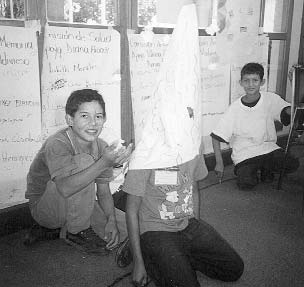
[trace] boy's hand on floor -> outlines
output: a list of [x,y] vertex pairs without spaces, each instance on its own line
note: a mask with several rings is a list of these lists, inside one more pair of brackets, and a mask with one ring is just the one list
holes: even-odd
[[132,275],[132,280],[133,286],[141,286],[139,287],[145,286],[149,282],[147,273],[145,267],[143,263],[137,262],[135,259],[134,263]]
[[302,132],[302,135],[297,139],[299,140],[297,140],[299,144],[304,144],[304,132]]

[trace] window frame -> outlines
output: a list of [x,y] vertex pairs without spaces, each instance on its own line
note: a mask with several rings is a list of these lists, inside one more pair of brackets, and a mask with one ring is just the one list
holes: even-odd
[[[114,29],[118,30],[120,23],[119,2],[120,4],[119,0],[113,0],[114,3],[115,1],[115,5],[117,8],[117,16],[116,14],[117,25],[112,25],[94,24],[90,24],[78,22],[73,22],[73,23],[66,21],[56,21],[47,19],[47,21],[50,26],[67,27],[87,28],[98,29],[108,29],[108,27],[112,27]],[[45,4],[45,12],[47,18],[47,1],[49,0],[44,0]],[[63,1],[65,0],[61,0]]]
[[[271,41],[284,41],[286,42],[284,52],[280,51],[281,55],[279,55],[283,60],[282,74],[281,77],[284,81],[277,81],[276,84],[276,90],[278,94],[283,95],[284,95],[283,98],[286,98],[285,94],[287,85],[287,80],[289,60],[290,47],[291,35],[292,25],[292,21],[294,5],[294,0],[287,0],[289,1],[288,10],[285,15],[288,15],[286,25],[286,31],[284,32],[265,32],[264,34],[268,35],[271,46]],[[267,0],[261,0],[261,9],[260,22],[260,26],[262,26],[264,22],[265,12],[265,1]],[[270,59],[269,57],[268,67],[269,68],[270,63]],[[268,48],[271,49],[271,47]],[[270,49],[269,52],[271,52]]]

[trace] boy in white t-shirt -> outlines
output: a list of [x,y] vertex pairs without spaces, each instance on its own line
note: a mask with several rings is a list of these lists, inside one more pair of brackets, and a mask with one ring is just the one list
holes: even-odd
[[[280,172],[284,166],[284,150],[277,145],[277,136],[274,122],[279,121],[284,125],[290,124],[290,113],[291,109],[290,104],[274,93],[268,92],[261,92],[260,87],[265,83],[263,66],[257,63],[249,63],[242,67],[240,85],[243,87],[246,94],[231,104],[211,134],[216,161],[215,171],[220,180],[223,176],[224,166],[220,148],[220,142],[224,142],[229,143],[232,149],[232,153],[231,157],[235,167],[234,171],[237,177],[237,184],[240,189],[250,189],[258,184],[258,171],[261,171],[261,182],[272,182],[274,177],[274,172]],[[299,167],[299,161],[291,156],[287,155],[285,166],[285,172],[293,172]]]

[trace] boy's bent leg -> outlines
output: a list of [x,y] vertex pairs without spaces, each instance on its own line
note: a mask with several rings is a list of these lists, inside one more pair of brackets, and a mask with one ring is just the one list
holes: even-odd
[[198,220],[193,218],[194,219],[190,219],[188,227],[182,233],[190,240],[191,262],[194,268],[211,278],[229,282],[230,281],[235,281],[239,279],[243,273],[244,268],[244,264],[242,259],[226,240],[211,226],[202,220]]
[[[99,205],[97,201],[95,201],[94,209],[91,218],[91,225],[95,232],[102,238],[104,238],[105,234],[105,233],[104,229],[107,222],[106,217],[103,211]],[[125,213],[119,209],[115,208],[115,213],[117,225],[120,235],[120,242],[124,241],[124,240],[127,236],[127,229],[125,217]]]
[[40,199],[36,201],[30,200],[29,205],[32,217],[37,222],[26,232],[24,240],[24,244],[29,246],[39,241],[55,239],[59,238],[61,228],[65,222],[65,205],[64,200],[58,192],[54,183],[50,181],[47,185],[45,192]]
[[[34,204],[32,205],[31,210],[33,216],[36,221],[43,226],[50,228],[66,228],[68,232],[75,234],[90,227],[90,218],[92,214],[96,195],[95,184],[91,183],[86,187],[68,198],[64,198],[58,191],[54,181],[51,180],[47,183],[46,190],[39,200]],[[81,171],[86,168],[95,161],[89,156],[85,154],[78,154],[74,159],[78,167],[73,171],[76,172]]]
[[91,184],[78,193],[68,198],[64,198],[57,190],[56,185],[53,181],[48,181],[45,192],[37,202],[30,204],[30,207],[32,216],[37,223],[42,226],[51,229],[55,229],[60,228],[65,230],[63,236],[65,239],[65,232],[67,231],[73,234],[75,234],[87,229],[90,227],[90,218],[94,207],[95,195],[94,184]]
[[283,168],[285,173],[290,173],[295,172],[298,168],[300,164],[298,159],[292,156],[291,154],[287,153],[286,158],[285,155],[285,151],[282,149],[277,149],[271,153],[272,155],[272,169],[276,172],[281,172]]
[[199,287],[200,285],[197,279],[196,272],[192,267],[189,260],[189,256],[187,254],[187,239],[182,236],[180,232],[164,232],[153,231],[147,232],[141,235],[141,247],[146,269],[148,274],[158,287],[172,287],[176,286],[183,287]]
[[74,234],[89,228],[90,226],[90,219],[93,212],[96,195],[94,183],[90,183],[86,188],[66,199],[67,208],[66,221],[67,231]]
[[54,229],[63,227],[66,221],[66,203],[64,198],[59,194],[57,190],[56,185],[52,180],[47,183],[46,189],[44,193],[39,200],[34,203],[30,201],[30,208],[32,216],[37,223],[42,226],[50,229]]
[[67,199],[67,208],[66,225],[67,231],[65,240],[69,244],[74,246],[78,249],[87,253],[94,254],[102,255],[106,255],[110,252],[106,248],[106,241],[101,238],[94,230],[91,225],[91,217],[93,213],[94,207],[96,200],[95,187],[94,183],[92,183],[84,189]]
[[244,190],[252,189],[253,188],[258,184],[258,180],[257,173],[259,166],[258,167],[258,162],[254,160],[249,159],[240,163],[235,166],[235,173],[237,177],[237,184],[239,188],[239,189]]

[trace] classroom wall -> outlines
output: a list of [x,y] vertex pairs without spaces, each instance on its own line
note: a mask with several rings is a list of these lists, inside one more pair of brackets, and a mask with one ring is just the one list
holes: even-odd
[[[291,41],[290,49],[289,62],[288,68],[289,68],[294,64],[298,62],[299,45],[300,41],[301,25],[301,21],[303,8],[303,4],[304,0],[294,0],[293,24],[292,26]],[[287,81],[286,96],[287,100],[290,100],[291,92],[291,86],[289,81]],[[125,65],[121,72],[122,72],[122,76],[126,74],[125,72],[130,68]],[[283,134],[287,133],[287,129],[285,129],[279,134]],[[125,119],[123,113],[122,115],[123,119]],[[127,108],[131,108],[129,102],[129,107]],[[130,87],[127,88],[130,89]]]
[[[17,231],[30,225],[32,223],[27,204],[20,204],[20,205],[9,207],[11,208],[0,209],[0,236]],[[293,22],[292,27],[290,46],[289,60],[288,69],[294,64],[298,63],[299,50],[302,19],[303,8],[304,0],[294,0]],[[212,170],[214,165],[214,158],[211,154],[206,157],[206,163],[209,170]],[[290,100],[291,92],[291,84],[287,80],[286,95],[287,100]],[[226,163],[231,163],[229,151],[224,154],[224,159]],[[128,63],[125,63],[122,70],[122,74],[125,75],[125,73],[129,68]],[[288,132],[288,128],[282,131],[279,135],[284,135]],[[126,113],[125,109],[121,111],[123,119]],[[123,49],[122,53],[128,53],[128,47],[125,48],[127,49]],[[124,108],[132,108],[130,102],[128,102],[128,107]],[[123,1],[123,6],[127,2]],[[130,87],[125,87],[125,89],[130,89]],[[280,137],[279,140],[283,138],[285,137]],[[131,133],[129,130],[127,134]],[[130,117],[129,113],[126,114]],[[128,25],[125,22],[124,25]],[[1,191],[1,185],[0,187],[0,193]],[[127,35],[123,35],[124,37]]]

